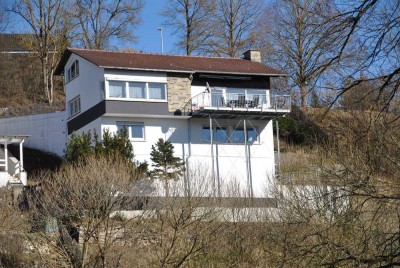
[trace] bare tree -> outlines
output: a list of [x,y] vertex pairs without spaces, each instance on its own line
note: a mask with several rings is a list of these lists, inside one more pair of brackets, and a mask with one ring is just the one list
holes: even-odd
[[205,250],[214,239],[216,234],[220,231],[221,223],[217,220],[221,215],[221,210],[218,206],[216,199],[204,197],[212,191],[209,184],[204,183],[206,173],[204,169],[194,168],[187,173],[192,186],[191,190],[192,196],[182,196],[184,185],[182,180],[171,182],[170,193],[168,197],[154,200],[154,202],[150,202],[145,208],[149,210],[141,220],[145,223],[141,225],[142,237],[147,237],[148,241],[144,251],[146,253],[146,267],[186,267],[196,263],[196,259],[204,255]]
[[169,0],[163,13],[162,13],[167,19],[165,24],[171,27],[176,31],[173,33],[178,35],[178,40],[176,44],[179,49],[185,51],[186,55],[190,55],[194,53],[199,52],[204,48],[204,45],[211,36],[210,25],[211,17],[212,19],[211,13],[215,7],[214,1],[198,0]]
[[236,56],[245,49],[253,45],[257,38],[257,21],[262,13],[262,2],[258,0],[254,1],[248,0],[217,0],[216,5],[215,12],[212,13],[213,26],[212,27],[212,33],[214,37],[207,44],[206,50],[211,54],[228,56],[232,57]]
[[6,4],[7,3],[3,2],[1,3],[0,4],[0,31],[2,32],[7,29],[8,25],[8,12],[5,11],[7,11]]
[[119,0],[115,1],[109,0],[75,0],[76,6],[72,15],[75,19],[78,27],[77,32],[78,36],[77,37],[78,43],[85,48],[98,49],[103,49],[109,46],[113,38],[124,40],[134,40],[133,29],[140,21],[140,15],[143,5],[143,0]]
[[[44,174],[40,179],[44,181],[38,191],[33,191],[29,198],[32,210],[37,215],[35,219],[45,220],[53,231],[42,234],[43,239],[36,242],[38,248],[46,245],[49,249],[51,255],[56,255],[57,259],[74,267],[85,267],[92,263],[96,266],[106,267],[112,263],[116,266],[124,251],[116,252],[110,255],[110,250],[117,244],[123,246],[126,242],[124,233],[130,228],[129,222],[122,217],[112,217],[113,213],[123,208],[124,204],[131,205],[130,197],[123,198],[122,194],[129,192],[133,174],[132,168],[121,158],[115,157],[102,157],[88,156],[86,160],[67,165],[57,172]],[[47,260],[51,261],[48,255]]]
[[[398,98],[398,90],[400,86],[399,49],[400,36],[399,32],[400,4],[398,1],[364,0],[339,5],[339,13],[330,19],[335,22],[331,27],[330,31],[340,32],[342,38],[336,52],[331,59],[332,61],[341,59],[348,48],[352,46],[351,39],[357,39],[355,50],[358,52],[363,52],[365,56],[362,61],[359,61],[354,72],[364,71],[365,78],[356,79],[350,84],[341,83],[342,87],[337,88],[339,92],[334,101],[339,99],[341,95],[357,86],[365,80],[373,81],[380,86],[375,90],[378,92],[377,96],[387,104],[381,108],[386,109],[394,99]],[[344,80],[348,77],[340,77]],[[353,72],[353,77],[356,77]]]
[[0,187],[0,223],[1,227],[0,238],[0,267],[19,267],[27,265],[25,256],[21,253],[24,249],[24,240],[29,230],[29,226],[26,218],[22,216],[22,212],[18,208],[17,204],[13,204],[13,195],[12,190],[5,187]]
[[264,42],[265,54],[268,54],[267,58],[277,66],[285,70],[289,73],[294,85],[300,90],[301,106],[307,106],[307,94],[314,89],[320,77],[334,62],[330,57],[337,48],[340,42],[339,33],[328,30],[331,23],[328,17],[336,14],[333,2],[328,0],[277,0],[265,9],[272,16],[265,16],[262,23],[265,28],[263,32],[265,33]]
[[[277,199],[279,209],[268,218],[271,224],[265,226],[265,249],[275,256],[277,262],[274,266],[287,267],[299,266],[304,267],[317,266],[336,267],[340,266],[353,267],[392,267],[400,264],[400,255],[398,243],[400,237],[399,226],[399,167],[397,159],[400,151],[399,142],[399,123],[394,121],[396,115],[371,111],[353,111],[349,112],[337,111],[328,114],[324,119],[335,126],[330,133],[332,142],[312,148],[307,157],[302,157],[302,162],[298,162],[299,155],[295,155],[295,165],[283,166],[283,170],[298,171],[295,173],[281,174],[277,186],[275,195]],[[276,253],[270,249],[275,247]]]
[[65,7],[65,1],[59,0],[18,0],[10,7],[10,11],[16,14],[27,23],[34,36],[33,40],[27,40],[28,44],[27,44],[36,54],[41,64],[41,85],[44,90],[46,98],[50,105],[53,103],[54,95],[54,84],[53,76],[59,57],[59,53],[63,48],[59,40],[64,39],[59,34],[66,26],[64,18],[66,18]]

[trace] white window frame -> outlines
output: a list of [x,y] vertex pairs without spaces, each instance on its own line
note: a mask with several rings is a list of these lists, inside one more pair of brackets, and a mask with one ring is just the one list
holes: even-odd
[[[127,128],[127,130],[129,140],[134,141],[146,141],[145,128],[144,122],[121,122],[121,121],[116,123],[117,127],[118,132],[122,126]],[[132,137],[132,126],[141,126],[142,130],[142,138],[138,138]]]
[[[77,77],[78,77],[80,72],[79,67],[79,62],[78,60],[74,60],[71,64],[67,70],[66,77],[66,81],[67,83],[71,81]],[[74,66],[74,73],[72,73],[72,69]]]
[[68,102],[68,112],[69,118],[73,117],[81,112],[81,106],[80,95],[77,96]]
[[[106,86],[107,88],[106,93],[106,97],[107,99],[118,100],[139,101],[158,102],[167,102],[168,97],[167,96],[167,83],[163,82],[153,82],[133,81],[124,81],[116,79],[107,79]],[[145,85],[145,98],[131,98],[129,95],[129,83],[141,83]],[[125,83],[124,91],[126,97],[110,97],[110,88],[109,86],[110,82],[121,82]],[[164,97],[163,99],[153,99],[149,97],[150,95],[149,88],[149,84],[159,84],[163,85],[164,89],[163,93]]]

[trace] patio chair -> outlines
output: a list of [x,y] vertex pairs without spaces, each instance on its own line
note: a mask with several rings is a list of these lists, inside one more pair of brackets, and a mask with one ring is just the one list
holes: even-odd
[[259,100],[260,96],[258,95],[253,95],[252,107],[254,108],[258,108],[259,104]]
[[244,108],[246,103],[245,99],[245,95],[239,95],[238,98],[238,107],[243,108]]
[[221,107],[226,107],[227,106],[226,103],[225,98],[222,94],[220,98],[221,98]]

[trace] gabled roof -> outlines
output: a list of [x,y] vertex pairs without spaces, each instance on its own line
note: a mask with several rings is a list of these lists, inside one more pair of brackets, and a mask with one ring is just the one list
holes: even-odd
[[65,65],[72,53],[77,55],[85,59],[99,67],[109,69],[133,70],[150,71],[178,72],[189,73],[206,73],[229,74],[275,76],[286,76],[286,73],[276,70],[261,63],[253,62],[249,60],[238,58],[206,57],[196,56],[188,56],[131,52],[108,51],[84,49],[68,48],[64,53],[60,62],[56,69],[55,74],[58,75],[62,74]]

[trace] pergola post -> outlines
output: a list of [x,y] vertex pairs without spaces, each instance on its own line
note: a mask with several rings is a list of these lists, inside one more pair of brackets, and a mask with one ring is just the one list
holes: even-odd
[[20,153],[20,172],[23,172],[24,170],[23,155],[23,144],[24,140],[22,140],[19,145]]
[[5,141],[4,146],[5,162],[5,171],[8,172],[8,150],[7,145],[8,145],[7,141]]

